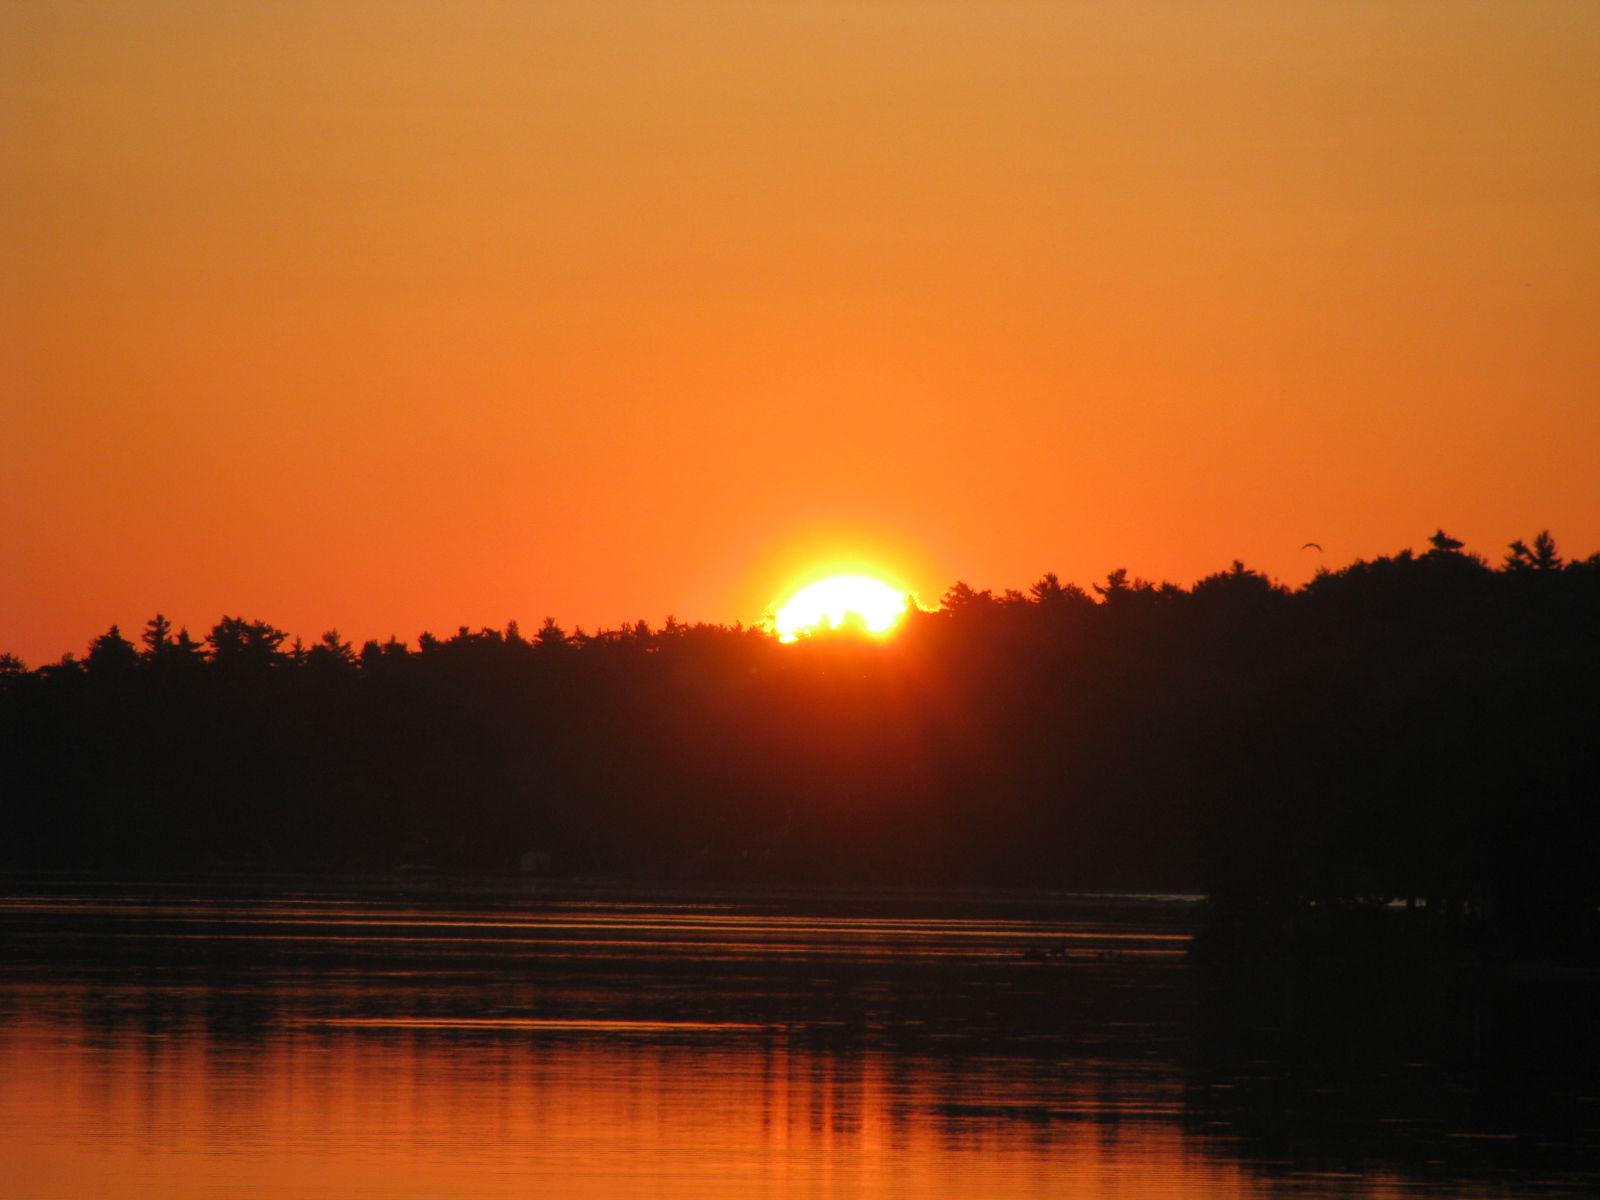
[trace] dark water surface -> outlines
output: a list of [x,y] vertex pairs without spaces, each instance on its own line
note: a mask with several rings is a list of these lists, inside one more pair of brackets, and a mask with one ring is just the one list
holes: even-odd
[[1230,1197],[1578,1196],[1598,1190],[1594,984],[1582,972],[1496,975],[1494,981],[1355,979],[1349,973],[1220,979],[1199,973],[1184,955],[1195,906],[1166,899],[820,896],[761,902],[724,896],[667,903],[612,893],[350,885],[107,886],[12,881],[0,908],[0,1197],[231,1197],[540,1198],[1114,1197],[1124,1200]]

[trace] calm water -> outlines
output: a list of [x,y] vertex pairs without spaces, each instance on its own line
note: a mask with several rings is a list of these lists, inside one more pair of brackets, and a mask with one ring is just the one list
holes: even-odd
[[[1503,1006],[1457,998],[1414,1021],[1393,1019],[1396,994],[1325,1017],[1317,1001],[1252,986],[1249,996],[1196,977],[1183,952],[1193,908],[1160,901],[937,904],[689,902],[670,904],[555,894],[364,893],[354,888],[265,892],[55,886],[18,888],[0,905],[0,1197],[229,1197],[540,1198],[1115,1197],[1121,1200],[1233,1197],[1565,1196],[1594,1191],[1597,1111],[1592,1071],[1526,1063],[1548,1045],[1500,1052]],[[1590,993],[1561,986],[1579,999],[1556,1023],[1593,1019]]]

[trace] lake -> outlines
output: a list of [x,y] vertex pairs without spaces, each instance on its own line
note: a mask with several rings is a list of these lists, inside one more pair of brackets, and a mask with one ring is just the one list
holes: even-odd
[[1185,955],[1197,908],[1183,898],[809,893],[776,899],[424,881],[113,884],[12,879],[0,902],[0,1196],[22,1200],[158,1197],[582,1198],[607,1198],[1056,1197],[1164,1200],[1247,1197],[1577,1197],[1599,1188],[1594,986],[1587,977],[1529,979],[1425,993],[1380,980],[1207,977]]

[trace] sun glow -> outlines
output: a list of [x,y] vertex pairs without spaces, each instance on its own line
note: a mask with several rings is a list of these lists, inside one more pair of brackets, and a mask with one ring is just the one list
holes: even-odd
[[859,621],[868,633],[880,636],[892,630],[906,610],[906,598],[893,587],[878,579],[861,575],[839,575],[820,580],[799,590],[778,609],[774,622],[780,641],[793,642],[802,633],[826,627],[836,628]]

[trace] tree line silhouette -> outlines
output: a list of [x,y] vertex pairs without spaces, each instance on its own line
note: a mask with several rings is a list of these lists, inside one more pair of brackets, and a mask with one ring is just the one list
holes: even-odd
[[1600,892],[1593,832],[1600,766],[1600,555],[1566,562],[1546,532],[1491,565],[1440,531],[1425,550],[1356,561],[1291,590],[1238,563],[1187,588],[1112,574],[1088,591],[1048,573],[1025,592],[951,587],[936,610],[911,609],[897,638],[880,643],[832,630],[784,646],[762,627],[646,622],[588,634],[547,621],[529,637],[515,625],[355,646],[331,631],[309,646],[263,621],[224,616],[201,640],[156,615],[134,641],[113,626],[83,655],[31,670],[10,655],[0,659],[0,864],[14,868],[526,871],[650,879],[1040,885],[1080,889],[1205,890],[1220,901],[1345,904],[1398,897],[1437,913],[1591,933]]

